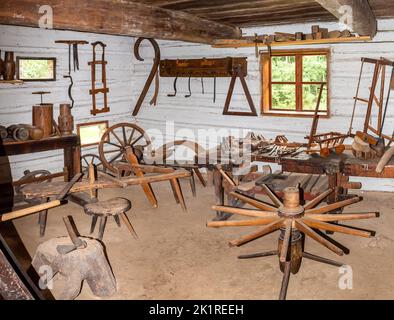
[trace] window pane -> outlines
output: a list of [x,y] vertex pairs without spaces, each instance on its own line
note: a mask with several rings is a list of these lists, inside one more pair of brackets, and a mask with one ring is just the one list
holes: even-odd
[[303,56],[303,82],[327,82],[327,57],[323,55],[317,55],[315,56]]
[[275,109],[296,110],[296,87],[295,85],[291,85],[273,84],[272,87],[272,109]]
[[295,82],[296,76],[296,67],[295,56],[273,56],[272,59],[272,81],[275,82]]
[[[315,111],[319,94],[320,89],[320,85],[303,85],[303,110],[308,111]],[[327,91],[325,86],[324,88],[322,98],[320,105],[319,110],[323,111],[327,111]]]

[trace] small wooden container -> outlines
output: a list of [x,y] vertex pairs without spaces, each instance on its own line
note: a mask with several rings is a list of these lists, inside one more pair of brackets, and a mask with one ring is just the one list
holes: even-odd
[[46,138],[51,136],[53,132],[53,104],[41,104],[39,105],[33,106],[32,120],[33,126],[34,126],[43,130],[43,138]]
[[71,113],[71,108],[70,104],[60,104],[60,113],[58,119],[58,124],[60,132],[63,135],[68,135],[72,134],[74,127],[74,119]]

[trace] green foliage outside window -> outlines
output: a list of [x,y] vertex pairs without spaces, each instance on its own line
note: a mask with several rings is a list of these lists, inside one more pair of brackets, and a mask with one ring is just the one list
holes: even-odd
[[[297,110],[296,103],[296,56],[273,56],[271,59],[271,66],[272,86],[272,109],[281,110]],[[302,58],[302,97],[303,105],[302,110],[307,111],[315,111],[317,100],[320,89],[320,84],[310,84],[310,82],[327,82],[327,57],[324,55],[304,55]],[[327,88],[325,85],[320,108],[320,110],[327,110]],[[286,82],[286,84],[279,84],[275,82]],[[288,84],[289,82],[294,84]]]
[[24,60],[21,59],[19,62],[19,79],[29,80],[52,79],[54,71],[54,60],[32,60],[28,59]]

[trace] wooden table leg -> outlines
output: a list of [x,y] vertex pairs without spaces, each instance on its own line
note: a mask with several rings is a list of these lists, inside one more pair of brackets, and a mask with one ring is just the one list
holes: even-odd
[[[223,206],[224,204],[224,195],[223,178],[220,172],[215,168],[213,171],[213,180],[215,191],[215,195],[216,205]],[[229,214],[218,211],[216,214],[217,214],[216,218],[213,220],[218,221],[224,221],[230,218],[232,216]]]
[[81,164],[80,147],[78,146],[72,146],[64,148],[64,166],[67,167],[68,173],[68,181],[69,181],[77,174],[81,172]]

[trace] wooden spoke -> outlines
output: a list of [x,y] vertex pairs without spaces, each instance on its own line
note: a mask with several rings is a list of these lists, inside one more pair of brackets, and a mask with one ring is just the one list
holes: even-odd
[[262,186],[264,190],[273,203],[278,207],[282,206],[283,204],[281,200],[274,194],[266,184],[263,184]]
[[343,250],[339,248],[335,245],[329,241],[318,234],[307,225],[305,224],[300,220],[295,221],[297,229],[313,239],[338,255],[343,256],[344,254]]
[[369,238],[374,235],[373,234],[372,232],[359,230],[348,227],[332,224],[315,220],[314,220],[310,218],[304,218],[303,221],[310,227],[316,229],[320,229],[320,230],[336,232],[350,235],[363,237],[368,238]]
[[115,131],[110,132],[112,133],[112,134],[121,145],[124,146],[124,142],[122,142],[122,141],[119,137],[115,132]]
[[232,214],[236,214],[244,216],[255,217],[262,218],[273,217],[277,217],[279,216],[275,213],[271,212],[267,212],[256,210],[245,209],[233,207],[223,206],[212,206],[212,210],[219,212],[224,212]]
[[[100,142],[99,147],[99,152],[100,158],[102,163],[105,168],[110,170],[115,173],[118,171],[116,169],[107,157],[108,153],[118,152],[120,150],[123,154],[123,158],[125,158],[125,152],[124,148],[128,146],[133,146],[137,144],[143,137],[144,139],[143,145],[137,145],[143,147],[140,151],[144,152],[143,148],[151,144],[151,141],[143,129],[134,124],[126,123],[121,123],[108,128],[107,130],[103,135]],[[110,152],[104,150],[106,145],[110,145],[117,149],[116,151],[108,151]],[[135,133],[138,132],[138,137],[139,138],[135,139]],[[128,136],[128,131],[131,131],[130,136]],[[123,139],[122,141],[121,136]]]
[[123,139],[125,147],[127,144],[128,138],[127,140],[126,133],[126,129],[123,125],[122,129]]
[[283,241],[283,243],[280,254],[280,261],[284,263],[287,261],[288,254],[292,231],[292,225],[293,221],[291,219],[287,219],[285,222],[286,229]]
[[207,223],[207,227],[215,228],[224,227],[231,227],[252,226],[258,226],[267,225],[276,221],[280,219],[277,217],[273,217],[271,218],[265,218],[253,220],[248,220],[228,221],[215,221],[209,222]]
[[380,216],[380,214],[376,212],[374,213],[358,213],[338,214],[325,214],[317,215],[319,214],[311,215],[306,215],[306,217],[309,217],[315,220],[326,222],[343,221],[352,220],[367,219],[376,218]]
[[278,209],[261,201],[247,196],[236,192],[231,192],[230,195],[256,208],[263,210],[272,212],[276,212],[277,210]]
[[362,198],[360,197],[355,197],[346,200],[331,204],[322,207],[306,210],[305,214],[322,214],[341,208],[358,202],[362,201]]
[[329,189],[305,205],[305,210],[308,210],[314,208],[316,206],[328,196],[333,192],[334,192],[334,189]]
[[127,141],[127,145],[130,145],[133,137],[136,130],[137,129],[133,128],[129,138]]
[[251,241],[255,240],[273,232],[279,229],[283,226],[284,220],[285,219],[280,219],[262,228],[260,228],[255,232],[251,234],[247,235],[235,240],[229,242],[230,246],[241,246]]
[[279,258],[280,262],[286,262],[288,254],[291,237],[291,229],[293,222],[293,220],[289,219],[288,218],[285,222],[286,229],[285,234],[283,241],[282,248],[280,252],[280,256]]
[[109,162],[111,164],[116,160],[120,158],[118,157],[120,157],[124,154],[121,152],[119,152],[116,156],[112,158]]
[[134,146],[137,142],[143,138],[145,136],[142,134],[130,144],[130,146]]
[[119,149],[123,148],[121,147],[123,146],[120,146],[114,143],[108,142],[106,142],[106,143]]

